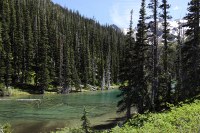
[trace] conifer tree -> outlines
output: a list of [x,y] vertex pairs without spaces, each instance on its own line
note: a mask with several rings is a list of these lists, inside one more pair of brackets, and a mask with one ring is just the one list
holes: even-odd
[[25,51],[24,50],[25,56],[24,58],[25,62],[25,69],[23,70],[24,72],[24,82],[26,83],[30,83],[31,81],[31,77],[32,79],[31,74],[32,67],[33,53],[33,35],[31,23],[30,14],[28,7],[25,6],[27,6],[26,4],[28,3],[25,3],[24,12],[25,12],[24,15],[24,24],[25,22],[24,31],[24,35],[25,43],[24,47]]
[[152,63],[153,68],[152,69],[153,73],[152,86],[152,94],[151,98],[152,110],[155,110],[155,107],[158,103],[158,96],[159,98],[158,89],[158,47],[157,30],[157,25],[158,11],[157,13],[158,5],[158,0],[151,0],[150,5],[149,3],[148,8],[152,9],[153,16],[152,14],[151,18],[153,18],[153,25],[154,23],[153,30],[153,49],[152,47],[153,51],[152,49],[153,59]]
[[59,47],[58,45],[59,51],[59,85],[61,88],[61,90],[64,90],[65,86],[64,88],[64,81],[63,72],[64,74],[63,67],[64,64],[63,63],[64,55],[63,57],[64,51],[63,52],[64,45],[64,41],[65,43],[64,38],[62,34],[63,33],[62,29],[63,30],[62,24],[59,24],[59,28],[62,30],[60,30],[61,32],[59,36],[58,41]]
[[130,119],[131,117],[131,108],[136,105],[132,103],[133,99],[135,99],[133,96],[132,92],[132,88],[129,86],[121,86],[120,89],[121,93],[117,96],[122,98],[120,99],[122,100],[118,101],[117,108],[118,106],[117,112],[126,112],[126,119]]
[[137,35],[136,33],[137,40],[134,47],[133,52],[134,53],[133,56],[132,72],[134,73],[132,79],[132,85],[134,89],[135,97],[134,102],[136,105],[138,109],[138,113],[143,113],[147,110],[149,109],[149,104],[151,103],[148,103],[150,99],[149,98],[148,90],[147,85],[146,70],[145,66],[146,61],[146,57],[147,43],[147,28],[145,23],[146,17],[145,4],[145,0],[142,0],[140,12],[140,15],[137,27],[138,28]]
[[163,97],[166,97],[165,100],[166,98],[165,102],[170,102],[171,96],[170,98],[171,94],[171,78],[170,78],[171,76],[170,71],[168,67],[168,41],[169,31],[169,27],[168,29],[169,25],[168,20],[172,18],[171,17],[169,14],[169,10],[170,6],[167,1],[168,0],[162,0],[162,4],[160,6],[161,11],[162,9],[162,13],[160,13],[160,17],[164,20],[162,24],[163,28],[163,37],[162,35],[164,45],[163,58],[163,71],[162,71],[163,73],[161,74],[163,78],[164,82],[162,86],[162,87],[164,86],[165,87],[161,89],[159,86],[159,89],[163,90],[163,89],[167,92],[166,95],[167,96],[163,95]]
[[19,0],[17,0],[15,1],[16,15],[16,42],[13,47],[13,60],[14,76],[16,81],[14,82],[18,83],[20,82],[21,74],[20,74],[22,70],[22,60],[23,56],[22,55],[23,39],[23,31],[22,27],[23,23],[22,24],[23,19],[21,14],[23,13],[22,11],[21,4]]
[[9,87],[11,82],[11,60],[12,56],[11,51],[11,46],[9,33],[9,29],[10,19],[9,20],[10,12],[9,4],[8,0],[4,0],[3,3],[2,20],[2,35],[3,45],[5,52],[4,63],[5,61],[5,73],[4,78],[6,87]]
[[85,133],[89,133],[90,131],[90,123],[87,117],[88,112],[87,111],[85,107],[84,106],[83,115],[81,118],[82,122],[83,120],[82,127],[85,132]]
[[[44,90],[48,88],[49,78],[49,73],[47,65],[48,57],[47,53],[48,51],[47,52],[48,46],[48,38],[47,27],[46,22],[45,9],[43,10],[45,11],[41,10],[40,15],[40,40],[38,48],[38,60],[39,70],[38,77],[38,81],[40,85],[42,93],[44,93]],[[45,1],[44,2],[45,4]]]
[[122,68],[121,73],[121,77],[123,85],[120,88],[121,92],[118,96],[123,98],[118,102],[118,112],[126,111],[126,115],[127,119],[131,118],[131,108],[134,104],[134,100],[136,95],[133,94],[134,90],[132,82],[134,80],[132,80],[134,73],[132,68],[133,62],[133,50],[135,43],[133,36],[133,28],[132,30],[133,19],[132,21],[133,10],[131,10],[131,16],[129,28],[129,32],[127,34],[127,38],[124,51],[125,55],[124,56]]
[[33,70],[35,73],[35,79],[34,77],[35,86],[38,87],[39,70],[39,34],[40,36],[39,29],[39,23],[40,25],[39,20],[38,13],[38,9],[37,9],[34,20],[34,24],[32,25],[34,25],[33,30],[34,43],[33,48],[34,46],[34,51],[33,66]]
[[200,54],[200,25],[199,27],[200,19],[200,1],[198,0],[191,0],[188,5],[188,13],[185,18],[187,20],[187,24],[185,26],[189,27],[189,28],[186,32],[187,37],[188,35],[188,40],[184,45],[182,49],[182,57],[183,75],[184,75],[183,80],[183,88],[182,92],[181,97],[182,100],[189,97],[196,95],[196,93],[200,91],[199,89],[200,83],[200,75],[199,77],[200,69],[200,58],[199,60]]
[[57,14],[53,13],[55,12],[55,8],[53,11],[51,11],[49,19],[52,19],[48,21],[51,23],[49,23],[48,28],[48,40],[49,48],[48,52],[49,58],[49,65],[48,65],[50,80],[51,78],[51,84],[55,87],[56,87],[57,81],[57,77],[56,73],[57,69],[56,67],[58,58],[57,56],[58,54],[57,50],[58,42],[58,26],[57,22],[58,18],[57,19]]
[[[68,40],[69,36],[66,36],[66,39],[65,44],[63,49],[64,53],[63,61],[64,65],[63,69],[64,73],[63,71],[64,81],[64,87],[62,91],[62,93],[66,93],[70,91],[69,90],[72,84],[72,80],[71,78],[72,76],[70,62],[70,54],[69,39]],[[67,33],[67,28],[66,31]]]
[[85,25],[86,29],[84,33],[84,39],[83,37],[84,41],[84,69],[85,69],[84,71],[86,72],[84,78],[85,86],[91,82],[91,57],[90,53],[89,40],[89,32],[88,34],[89,30],[88,32],[89,28],[87,24]]
[[103,38],[103,41],[101,43],[101,53],[100,51],[101,55],[101,67],[100,65],[101,71],[100,69],[101,73],[101,90],[104,90],[105,89],[105,85],[106,79],[105,80],[106,76],[105,71],[105,66],[104,53],[105,52],[104,48],[105,38]]
[[[10,38],[11,46],[11,50],[12,54],[13,54],[13,58],[16,59],[16,57],[14,57],[15,56],[14,52],[15,54],[16,44],[17,33],[16,28],[16,15],[15,2],[11,1],[9,1],[10,7],[10,26],[9,24],[10,30],[9,34]],[[16,83],[16,76],[17,78],[16,72],[17,68],[16,70],[16,63],[15,65],[13,60],[12,64],[14,72],[14,74],[12,71],[12,83]]]
[[69,77],[68,81],[69,80],[68,82],[70,83],[69,81],[71,80],[73,81],[73,85],[77,88],[75,89],[82,89],[78,86],[81,84],[81,81],[79,77],[77,69],[75,63],[75,58],[74,51],[71,47],[70,52],[70,57],[71,61],[70,59],[71,65],[70,63],[71,67],[70,65],[71,71],[69,68],[69,75],[71,75],[71,79],[69,76],[68,79]]
[[94,39],[96,39],[96,35],[95,26],[93,23],[93,28],[91,32],[92,32],[90,38],[90,44],[92,45],[91,50],[91,57],[92,57],[91,61],[92,59],[91,63],[92,69],[91,67],[92,71],[91,69],[92,75],[91,73],[92,77],[92,81],[91,81],[93,86],[95,86],[97,82],[96,79],[96,73],[97,75],[96,70],[97,69],[96,66],[97,61],[96,56],[96,49],[95,45],[97,40]]
[[181,55],[182,51],[181,53],[182,47],[184,42],[182,41],[184,40],[182,36],[181,38],[181,33],[183,26],[182,28],[182,24],[179,23],[179,28],[177,42],[178,46],[177,44],[176,59],[176,78],[177,82],[175,94],[175,103],[178,103],[180,101],[182,88],[182,76],[183,78],[182,73],[183,75],[182,68],[182,53]]
[[3,70],[3,65],[4,67],[3,62],[3,49],[2,38],[1,34],[2,36],[2,24],[1,20],[2,20],[0,15],[0,84],[4,83],[3,80],[3,72],[2,74]]
[[108,47],[108,52],[106,60],[106,78],[107,88],[109,91],[111,84],[111,69],[110,71],[111,67],[111,55],[110,44]]

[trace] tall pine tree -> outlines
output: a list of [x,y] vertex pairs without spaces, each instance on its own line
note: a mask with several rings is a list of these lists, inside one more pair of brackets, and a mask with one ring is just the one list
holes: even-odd
[[3,4],[2,19],[2,33],[3,47],[5,51],[5,55],[4,59],[5,65],[5,71],[4,78],[6,87],[9,87],[11,82],[11,71],[12,73],[11,63],[12,55],[11,50],[11,46],[9,32],[10,16],[9,18],[10,14],[10,11],[9,4],[8,0],[3,0]]
[[122,67],[121,74],[120,76],[123,84],[124,85],[120,87],[121,92],[118,96],[123,98],[118,102],[118,112],[126,111],[126,115],[127,119],[131,118],[131,107],[135,105],[133,100],[135,100],[135,97],[134,90],[132,82],[133,82],[134,72],[132,67],[133,63],[133,51],[135,43],[135,41],[133,37],[133,31],[132,26],[133,22],[132,18],[133,14],[133,10],[131,10],[131,17],[130,22],[129,31],[127,34],[127,38],[124,51],[124,55]]
[[183,88],[182,92],[181,97],[182,100],[189,97],[196,95],[200,90],[199,88],[200,84],[200,74],[199,76],[200,70],[200,58],[199,60],[200,54],[200,25],[199,27],[200,19],[200,0],[191,0],[188,5],[188,13],[185,18],[187,20],[187,24],[185,26],[189,27],[189,28],[186,32],[187,37],[188,35],[188,40],[184,45],[182,49],[182,57],[183,75]]
[[164,45],[163,58],[163,69],[161,75],[163,76],[158,76],[163,79],[163,83],[159,83],[163,85],[159,85],[159,92],[161,93],[165,93],[166,95],[161,94],[163,98],[164,100],[165,98],[164,102],[170,102],[171,100],[171,73],[168,67],[169,67],[168,62],[169,62],[168,57],[169,56],[168,53],[169,53],[168,51],[169,43],[168,45],[169,31],[169,22],[168,22],[171,17],[168,10],[169,10],[170,6],[167,1],[168,0],[162,0],[162,5],[161,3],[160,8],[162,11],[160,14],[160,16],[163,20],[162,27],[163,25],[163,37],[162,35]]
[[133,86],[134,90],[135,97],[134,102],[136,105],[138,109],[138,113],[143,113],[150,108],[149,105],[150,105],[149,100],[150,100],[149,97],[147,85],[146,69],[145,67],[146,59],[145,55],[146,57],[147,43],[147,28],[145,23],[146,17],[145,4],[145,0],[142,0],[140,12],[140,15],[137,27],[138,29],[136,36],[137,38],[133,51],[133,61],[132,68],[131,72],[134,72],[131,85]]
[[[14,52],[16,48],[17,30],[16,32],[16,15],[15,2],[11,1],[9,1],[10,7],[10,26],[9,24],[10,30],[9,34],[10,38],[11,45],[11,49],[12,55],[13,53],[13,58],[15,58],[14,56],[15,56]],[[16,83],[16,69],[17,71],[16,66],[14,63],[14,62],[13,60],[12,64],[14,72],[14,74],[12,71],[12,83]]]
[[38,77],[38,81],[41,88],[42,93],[44,93],[44,90],[48,88],[49,80],[49,73],[47,64],[48,58],[47,52],[48,46],[48,39],[46,17],[46,8],[44,6],[46,5],[46,1],[45,0],[41,2],[44,9],[40,11],[40,41],[38,47],[38,64],[39,68]]
[[[0,84],[4,83],[3,80],[3,72],[2,74],[3,70],[3,63],[4,65],[3,60],[3,50],[2,37],[2,18],[1,17],[3,16],[0,15]],[[1,2],[1,4],[2,4],[2,3]]]
[[25,43],[24,47],[25,51],[24,50],[25,57],[24,55],[25,64],[24,64],[25,66],[23,72],[24,70],[24,82],[27,83],[31,83],[31,79],[32,77],[31,75],[33,55],[33,35],[31,23],[30,14],[29,10],[27,6],[27,3],[25,3],[24,6],[24,18],[25,16],[24,24],[25,22],[24,29],[24,35]]
[[158,47],[157,30],[158,30],[157,26],[158,10],[157,12],[158,6],[158,0],[151,0],[150,4],[148,6],[152,11],[153,15],[150,17],[153,18],[153,34],[152,41],[153,43],[152,48],[153,46],[152,51],[153,59],[152,64],[153,68],[152,69],[153,73],[152,86],[152,94],[151,98],[152,110],[155,110],[156,108],[157,103],[158,105],[158,96],[159,98],[158,89]]
[[22,68],[22,61],[23,55],[22,57],[23,52],[22,54],[23,44],[23,19],[22,14],[23,14],[22,10],[22,6],[21,5],[20,0],[16,0],[15,2],[16,14],[16,42],[13,46],[13,63],[14,67],[13,65],[14,73],[14,83],[19,83],[22,78],[21,74]]

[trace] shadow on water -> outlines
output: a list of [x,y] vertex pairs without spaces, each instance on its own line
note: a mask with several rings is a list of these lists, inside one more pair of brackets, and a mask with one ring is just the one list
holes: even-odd
[[91,127],[95,130],[108,130],[112,128],[113,128],[118,125],[122,125],[122,124],[126,119],[126,117],[116,117],[118,118],[113,118],[106,121],[105,122],[106,124],[93,125],[95,126]]
[[14,129],[13,130],[17,133],[44,133],[49,132],[56,131],[57,128],[61,128],[65,126],[63,123],[59,123],[59,122],[55,125],[56,124],[52,124],[48,122],[36,122],[38,123],[26,124],[22,123],[18,124],[16,124]]

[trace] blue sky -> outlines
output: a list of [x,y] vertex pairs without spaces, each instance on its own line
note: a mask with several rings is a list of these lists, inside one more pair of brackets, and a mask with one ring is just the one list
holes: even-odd
[[[77,10],[83,15],[90,18],[94,18],[102,24],[115,24],[120,27],[123,28],[127,28],[129,25],[130,14],[130,10],[133,9],[134,10],[133,19],[134,25],[136,25],[138,20],[139,14],[140,4],[141,0],[51,0],[55,3],[57,3],[63,6],[73,10]],[[191,0],[168,0],[168,2],[171,6],[170,13],[171,16],[173,16],[173,19],[178,19],[184,17],[187,12],[187,3]],[[147,14],[151,12],[147,10]],[[149,3],[149,0],[147,0],[147,3]]]

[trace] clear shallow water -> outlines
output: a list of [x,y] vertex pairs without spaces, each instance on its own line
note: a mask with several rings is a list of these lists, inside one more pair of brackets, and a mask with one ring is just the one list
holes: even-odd
[[20,97],[26,99],[41,99],[41,101],[18,101],[14,100],[4,101],[0,101],[0,123],[10,123],[14,129],[14,133],[27,133],[48,132],[56,129],[57,128],[61,128],[66,126],[70,127],[79,126],[81,125],[80,117],[81,118],[84,106],[89,112],[89,118],[92,124],[102,124],[111,119],[117,117],[116,110],[117,100],[118,102],[117,94],[119,94],[119,91],[115,89],[115,90],[106,91],[102,92],[92,92],[80,93],[65,95],[44,95],[46,96],[38,95],[33,95],[26,97]]

